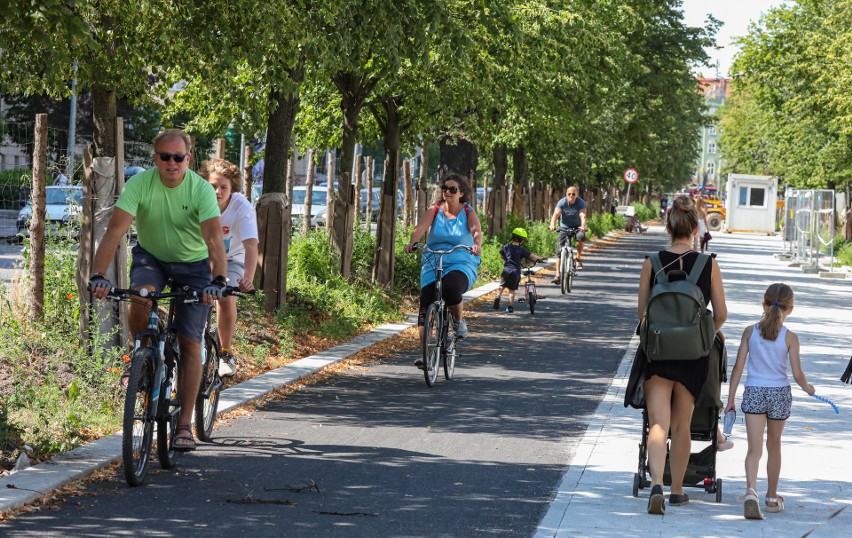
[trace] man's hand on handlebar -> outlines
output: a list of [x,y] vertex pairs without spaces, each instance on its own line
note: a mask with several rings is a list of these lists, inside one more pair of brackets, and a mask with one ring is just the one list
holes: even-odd
[[111,282],[101,274],[97,273],[92,275],[88,283],[88,288],[92,293],[95,298],[103,300],[107,298],[107,295],[112,287]]
[[481,246],[479,245],[474,244],[471,248],[471,253],[478,256],[481,255]]
[[412,253],[417,249],[419,245],[417,242],[407,244],[404,248],[404,252],[408,254]]
[[224,276],[219,275],[214,278],[209,285],[202,290],[202,300],[204,304],[210,304],[222,298],[227,282]]

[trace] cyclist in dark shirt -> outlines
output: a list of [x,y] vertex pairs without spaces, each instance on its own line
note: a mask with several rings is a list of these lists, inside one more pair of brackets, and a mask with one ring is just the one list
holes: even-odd
[[503,246],[500,251],[501,256],[504,261],[504,267],[501,278],[501,286],[497,296],[494,300],[493,306],[495,310],[499,309],[502,295],[504,290],[508,290],[509,301],[506,311],[512,313],[515,294],[519,286],[521,275],[521,263],[523,259],[529,259],[535,262],[544,258],[532,253],[522,246],[528,236],[525,229],[520,227],[514,229],[512,233],[512,239],[510,243]]

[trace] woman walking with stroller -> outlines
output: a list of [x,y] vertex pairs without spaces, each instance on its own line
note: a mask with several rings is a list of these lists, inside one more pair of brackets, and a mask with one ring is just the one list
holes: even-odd
[[[688,504],[689,498],[683,491],[683,483],[688,464],[691,447],[691,422],[695,401],[706,382],[710,358],[706,357],[685,357],[681,360],[652,361],[645,364],[643,389],[649,424],[648,441],[648,462],[651,478],[651,490],[647,511],[652,514],[665,514],[663,483],[669,433],[672,438],[669,453],[671,476],[669,504],[676,506]],[[659,253],[663,271],[667,274],[675,270],[689,273],[701,255],[693,249],[693,240],[699,228],[699,214],[693,201],[687,197],[677,197],[666,222],[666,228],[671,237],[671,245]],[[712,304],[714,328],[717,332],[728,318],[721,272],[715,258],[711,257],[704,266],[696,283],[704,298],[705,304]],[[651,259],[646,259],[641,272],[638,300],[638,318],[642,321],[651,291],[658,277],[653,271]]]
[[767,493],[764,501],[766,511],[776,513],[784,510],[784,499],[777,492],[781,463],[781,436],[787,419],[791,414],[792,395],[787,373],[788,360],[795,380],[802,389],[811,396],[815,391],[813,385],[809,384],[801,367],[800,348],[798,336],[783,325],[794,306],[794,294],[789,285],[776,283],[769,286],[763,297],[763,316],[759,322],[746,328],[743,333],[735,364],[732,371],[727,405],[725,411],[735,410],[735,398],[737,388],[747,361],[749,366],[741,407],[745,417],[748,445],[745,467],[747,486],[744,502],[744,517],[748,519],[763,519],[757,492],[757,474],[762,453],[763,435],[767,432],[766,446],[768,454],[767,467]]

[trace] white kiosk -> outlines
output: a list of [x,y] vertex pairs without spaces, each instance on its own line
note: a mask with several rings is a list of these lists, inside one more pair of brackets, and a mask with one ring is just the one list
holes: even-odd
[[726,203],[726,232],[754,232],[774,235],[776,226],[776,205],[778,197],[778,181],[776,177],[768,176],[733,174],[729,174],[726,185],[727,198]]

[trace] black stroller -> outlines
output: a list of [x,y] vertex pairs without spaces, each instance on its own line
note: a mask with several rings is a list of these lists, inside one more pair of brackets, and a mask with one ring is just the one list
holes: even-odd
[[[719,418],[722,407],[721,396],[721,383],[727,381],[727,356],[724,344],[717,336],[710,354],[708,376],[695,405],[690,428],[692,442],[710,443],[699,452],[690,453],[683,486],[702,488],[707,493],[715,493],[715,502],[722,502],[722,479],[716,477],[716,462]],[[634,497],[638,497],[639,490],[651,486],[647,456],[647,444],[649,433],[649,421],[647,412],[642,399],[643,427],[642,438],[639,447],[638,471],[634,476],[632,493]],[[669,465],[669,457],[667,452],[664,474],[664,486],[672,485]]]

